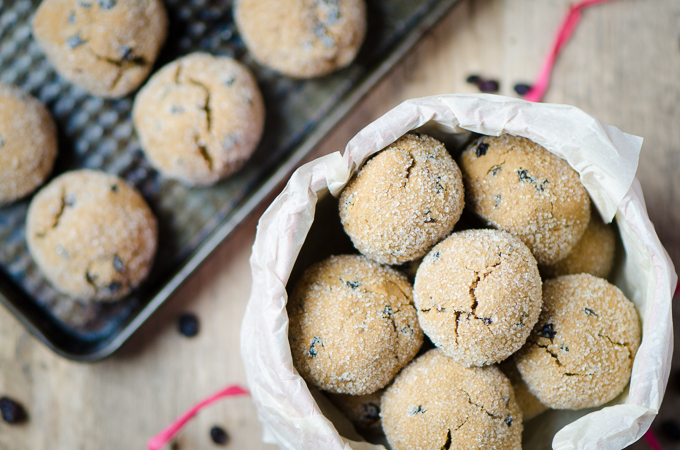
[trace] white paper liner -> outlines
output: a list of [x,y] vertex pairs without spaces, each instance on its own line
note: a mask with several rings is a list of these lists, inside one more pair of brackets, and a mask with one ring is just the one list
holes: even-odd
[[[293,366],[288,340],[288,328],[286,283],[312,223],[317,201],[329,191],[336,197],[363,162],[410,130],[421,129],[451,134],[469,131],[489,135],[512,134],[528,138],[568,161],[579,173],[582,181],[605,221],[611,221],[615,214],[626,253],[625,261],[616,283],[637,306],[643,325],[643,339],[634,362],[629,391],[605,407],[572,421],[575,413],[554,411],[547,417],[563,429],[531,442],[542,442],[541,449],[552,439],[553,449],[622,449],[640,438],[648,428],[660,405],[669,375],[672,350],[671,298],[677,279],[671,260],[661,245],[647,214],[639,182],[634,178],[642,140],[605,125],[575,107],[527,102],[522,100],[485,94],[436,96],[406,101],[363,129],[348,143],[343,156],[336,152],[299,167],[281,193],[261,217],[251,257],[253,284],[241,331],[241,351],[252,396],[265,430],[264,440],[290,450],[377,450],[385,447],[347,440],[339,435],[333,423],[324,416],[305,383]],[[529,450],[539,446],[524,447]]]

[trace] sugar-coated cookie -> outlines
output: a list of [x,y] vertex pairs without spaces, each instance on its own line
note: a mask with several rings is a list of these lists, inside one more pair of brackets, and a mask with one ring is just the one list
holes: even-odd
[[135,98],[133,110],[133,119],[145,156],[154,167],[168,177],[177,179],[188,185],[210,185],[240,169],[250,157],[260,140],[263,131],[265,114],[263,100],[255,79],[246,67],[230,57],[217,57],[204,53],[194,53],[173,61],[156,72]]
[[57,132],[55,124],[49,112],[42,103],[19,88],[11,85],[0,83],[0,205],[8,204],[29,194],[42,184],[51,172],[57,155]]
[[330,257],[310,267],[292,291],[288,303],[290,345],[295,367],[305,379],[323,390],[331,392],[358,395],[369,394],[387,385],[398,371],[416,355],[423,341],[423,335],[418,323],[412,295],[412,289],[405,276],[397,271],[358,255],[342,255]]
[[166,38],[168,22],[166,10],[161,0],[43,0],[36,12],[33,23],[33,33],[48,59],[60,75],[94,95],[104,97],[121,97],[135,90],[148,76]]
[[234,17],[240,33],[250,52],[258,62],[286,75],[296,78],[310,78],[324,75],[349,65],[358,52],[366,33],[366,8],[364,0],[237,0],[234,6]]
[[641,339],[640,319],[634,306],[617,287],[604,280],[588,274],[562,276],[545,282],[543,291],[544,305],[540,318],[526,344],[515,357],[517,367],[529,389],[543,404],[556,409],[577,409],[602,405],[617,396],[630,380],[633,361]]
[[464,195],[461,171],[442,143],[428,136],[417,134],[407,134],[368,160],[343,191],[339,203],[340,218],[345,230],[358,250],[370,258],[385,264],[400,264],[420,258],[441,239],[450,233],[461,215],[464,205]]
[[147,204],[139,192],[117,176],[91,170],[79,170],[65,173],[54,179],[33,198],[28,210],[26,235],[29,250],[39,269],[57,290],[79,300],[113,301],[124,297],[144,280],[150,271],[157,246],[157,221]]
[[414,298],[420,324],[425,334],[446,354],[464,366],[481,366],[500,362],[522,347],[539,317],[542,303],[541,280],[536,261],[529,250],[518,238],[500,230],[467,230],[453,234],[433,248],[424,259],[416,274],[414,290]]
[[495,365],[482,368],[465,368],[446,356],[437,348],[416,359],[402,370],[383,395],[381,405],[383,429],[392,450],[472,449],[521,450],[522,414],[515,400],[513,390],[509,381]]
[[539,264],[552,264],[566,257],[584,233],[590,219],[590,197],[580,181],[578,173],[565,161],[528,139],[509,135],[496,137],[486,136],[478,139],[463,152],[459,160],[464,177],[466,191],[470,204],[475,212],[494,227],[505,230],[518,237],[530,248]]

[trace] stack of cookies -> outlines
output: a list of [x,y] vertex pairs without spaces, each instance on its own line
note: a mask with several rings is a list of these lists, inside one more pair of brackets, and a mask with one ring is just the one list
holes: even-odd
[[336,255],[310,267],[290,293],[288,305],[291,352],[298,372],[310,383],[324,390],[360,431],[369,435],[381,427],[392,449],[521,449],[522,423],[548,408],[575,409],[602,405],[617,396],[628,383],[641,334],[638,312],[620,290],[604,279],[611,272],[615,248],[615,230],[601,221],[578,175],[567,163],[528,139],[513,136],[479,137],[455,161],[442,143],[428,136],[409,133],[370,159],[344,189],[339,202],[340,220],[360,255]]

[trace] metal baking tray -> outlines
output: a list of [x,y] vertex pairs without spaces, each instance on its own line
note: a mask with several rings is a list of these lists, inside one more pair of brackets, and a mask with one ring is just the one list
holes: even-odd
[[209,188],[188,188],[177,182],[161,177],[143,158],[130,118],[134,93],[116,101],[92,96],[57,75],[32,37],[30,23],[39,0],[0,0],[0,81],[17,85],[41,100],[53,114],[59,130],[59,156],[52,176],[77,168],[95,168],[124,177],[141,191],[159,220],[159,250],[149,279],[126,299],[110,304],[78,302],[56,292],[41,275],[27,251],[25,236],[25,218],[30,198],[0,209],[0,301],[39,339],[59,355],[77,361],[95,361],[110,355],[142,324],[263,199],[287,177],[297,165],[345,115],[428,30],[460,0],[368,0],[368,34],[357,59],[347,68],[323,78],[305,81],[293,80],[260,66],[253,61],[239,36],[231,15],[231,0],[165,0],[170,19],[169,37],[154,69],[194,50],[233,56],[248,66],[256,76],[264,97],[267,113],[263,140],[247,165],[235,175]]

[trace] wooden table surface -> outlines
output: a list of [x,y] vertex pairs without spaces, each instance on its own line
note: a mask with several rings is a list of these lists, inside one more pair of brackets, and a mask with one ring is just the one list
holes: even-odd
[[[112,357],[94,364],[73,363],[56,356],[33,337],[5,310],[0,308],[0,395],[9,395],[24,404],[31,418],[23,425],[10,426],[0,421],[0,450],[45,449],[142,449],[150,438],[197,401],[233,382],[246,383],[238,348],[240,324],[250,290],[249,254],[261,208],[218,248],[162,308]],[[645,138],[638,174],[646,197],[649,214],[660,238],[677,266],[680,262],[680,42],[680,0],[619,0],[587,9],[572,39],[560,56],[545,101],[575,105],[606,123]],[[477,74],[500,81],[500,94],[513,96],[514,83],[533,81],[559,23],[569,6],[570,0],[466,0],[460,4],[366,97],[314,152],[314,157],[340,149],[360,129],[405,99],[442,93],[473,92],[477,89],[464,81],[469,74]],[[218,449],[209,439],[209,429],[216,424],[225,428],[232,438],[227,448],[249,450],[275,447],[261,444],[261,427],[249,398],[226,399],[201,412],[177,438],[179,449]],[[679,416],[680,380],[677,359],[660,417],[652,425],[657,434],[664,417]],[[200,318],[200,335],[187,339],[177,332],[177,316],[188,310]],[[659,436],[665,450],[680,447]],[[642,450],[649,447],[638,442],[630,448]]]

